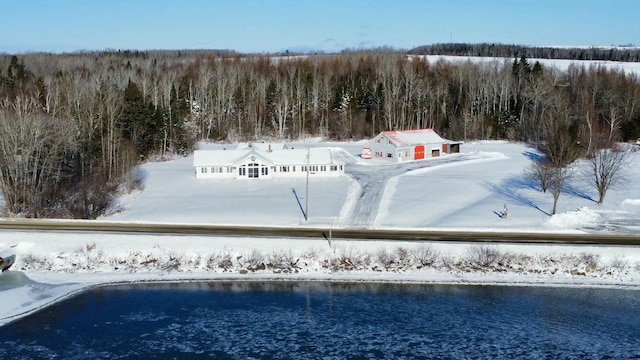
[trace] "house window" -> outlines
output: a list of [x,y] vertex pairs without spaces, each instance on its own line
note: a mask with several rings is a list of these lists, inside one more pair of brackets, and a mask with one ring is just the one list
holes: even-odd
[[251,178],[258,178],[259,176],[259,168],[260,168],[259,164],[255,163],[251,163],[247,165],[248,173],[248,177]]
[[281,166],[280,169],[281,172],[289,172],[289,166]]
[[320,170],[324,172],[326,172],[326,166],[321,166]]
[[393,154],[391,153],[387,153],[387,158],[393,158]]
[[242,165],[244,166],[239,167],[239,176],[246,176],[246,166]]
[[264,166],[262,167],[261,168],[261,175],[265,176],[268,175],[268,167]]
[[202,173],[207,173],[207,169],[206,167],[202,167],[200,168],[201,172]]
[[335,165],[331,165],[330,167],[330,171],[337,171],[337,166]]

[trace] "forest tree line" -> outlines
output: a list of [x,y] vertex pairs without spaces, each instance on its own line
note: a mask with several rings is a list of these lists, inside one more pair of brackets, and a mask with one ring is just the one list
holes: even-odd
[[384,130],[432,128],[446,137],[454,140],[501,139],[543,143],[551,136],[561,134],[586,152],[610,142],[640,138],[640,83],[635,75],[599,66],[585,67],[577,63],[564,71],[530,62],[525,56],[490,62],[429,62],[423,58],[392,51],[345,52],[335,55],[286,56],[282,57],[250,56],[221,52],[194,51],[112,52],[61,54],[0,55],[0,187],[5,199],[5,213],[33,217],[96,218],[106,209],[120,186],[131,188],[135,184],[134,165],[151,158],[188,154],[199,140],[228,141],[291,140],[314,135],[337,140],[369,138]]
[[407,53],[415,55],[440,55],[463,56],[492,57],[500,57],[504,58],[524,56],[528,58],[549,59],[584,60],[611,61],[626,62],[640,62],[640,48],[629,45],[602,47],[598,46],[588,47],[532,47],[528,46],[488,43],[471,44],[467,43],[442,43],[422,46],[412,49]]

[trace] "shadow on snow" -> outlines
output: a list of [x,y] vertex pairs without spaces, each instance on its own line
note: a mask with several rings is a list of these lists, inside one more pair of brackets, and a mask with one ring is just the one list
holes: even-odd
[[544,155],[537,153],[528,151],[524,151],[522,154],[530,160],[536,163],[540,163],[544,162],[546,158]]
[[526,197],[518,193],[518,189],[535,189],[532,183],[521,179],[516,178],[504,181],[500,186],[487,181],[483,185],[495,193],[507,199],[509,202],[530,207],[535,209],[543,213],[548,216],[552,215],[543,210],[532,201]]
[[563,187],[563,192],[577,197],[597,203],[597,200],[596,200],[591,197],[582,189],[578,187],[569,184],[565,184]]

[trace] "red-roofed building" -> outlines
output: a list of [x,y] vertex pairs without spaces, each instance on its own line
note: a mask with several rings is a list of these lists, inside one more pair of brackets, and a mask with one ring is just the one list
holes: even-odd
[[416,130],[392,131],[385,131],[374,137],[369,146],[362,148],[361,155],[363,159],[385,159],[396,162],[414,161],[439,156],[444,154],[457,153],[460,151],[460,142],[455,142],[441,138],[436,132],[431,129],[420,129]]

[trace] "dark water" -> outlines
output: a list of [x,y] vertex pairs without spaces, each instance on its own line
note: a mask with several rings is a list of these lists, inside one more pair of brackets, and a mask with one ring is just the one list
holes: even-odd
[[198,358],[231,359],[640,359],[640,292],[631,290],[523,287],[320,283],[312,282],[234,283],[141,284],[98,288],[0,328],[0,359],[194,359]]

